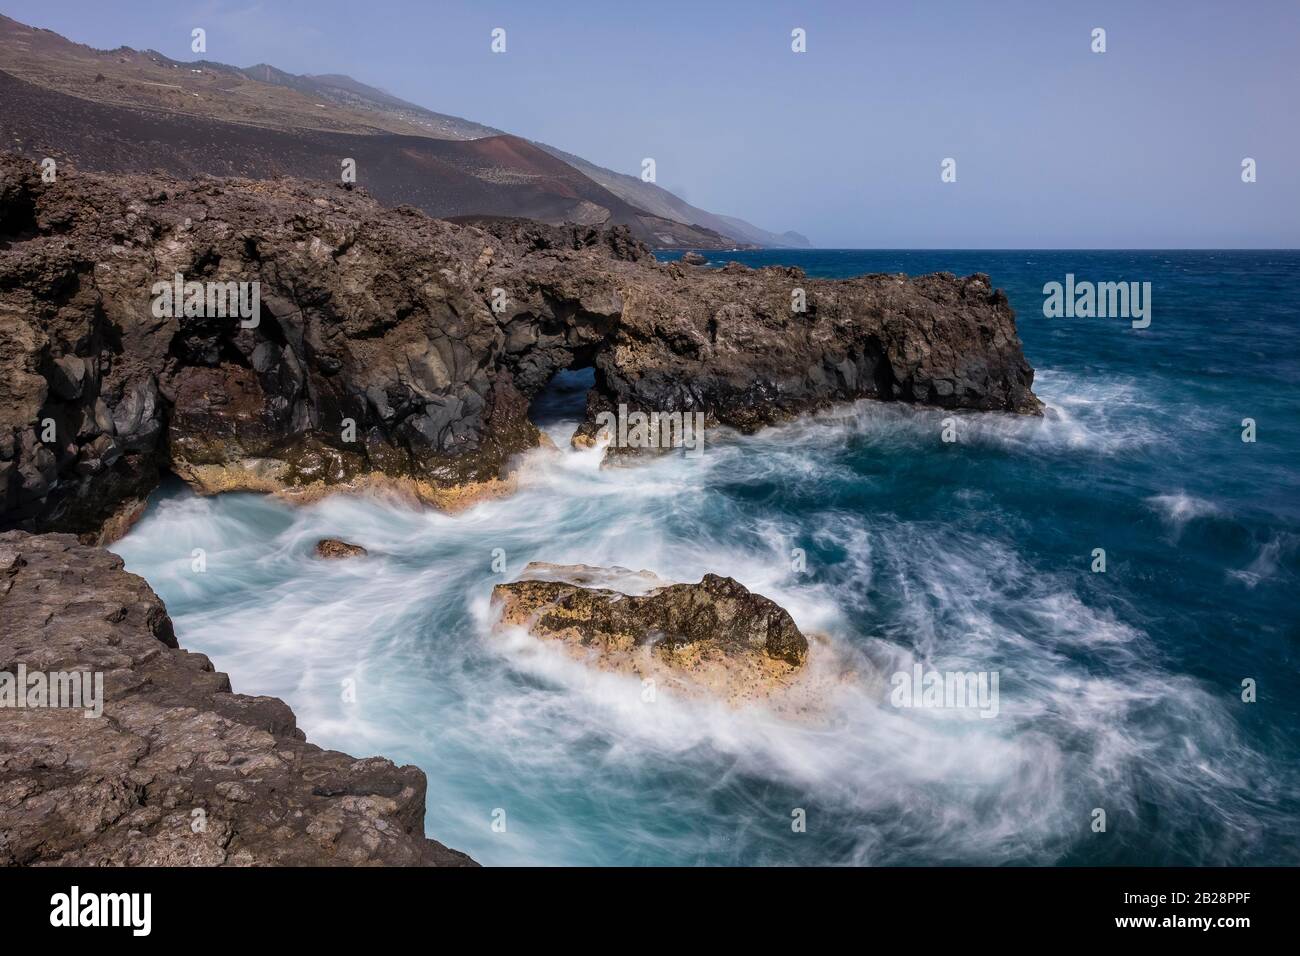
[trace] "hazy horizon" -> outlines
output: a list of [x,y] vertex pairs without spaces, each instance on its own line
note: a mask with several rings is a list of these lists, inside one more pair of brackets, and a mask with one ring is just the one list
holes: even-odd
[[[1300,55],[1300,7],[1290,3],[1089,4],[1087,9],[1048,9],[1025,1],[975,6],[941,2],[876,14],[839,1],[802,11],[797,4],[695,6],[675,3],[610,11],[582,1],[553,12],[510,3],[451,6],[380,2],[361,8],[337,0],[303,3],[180,2],[162,11],[146,5],[6,0],[0,12],[97,48],[151,48],[179,60],[209,59],[243,67],[265,62],[294,73],[342,73],[417,104],[554,146],[616,171],[637,176],[643,157],[654,157],[660,185],[709,212],[743,218],[771,232],[799,231],[820,248],[919,249],[1293,249],[1300,245],[1300,187],[1286,169],[1300,151],[1293,106]],[[1240,165],[1247,156],[1257,161],[1258,181],[1244,184]],[[206,30],[207,52],[190,52],[190,29]],[[791,52],[791,29],[807,31],[807,53]],[[490,51],[492,29],[507,30],[507,52]],[[940,182],[940,163],[957,160],[956,182]],[[1106,29],[1106,53],[1092,53],[1092,29]]]

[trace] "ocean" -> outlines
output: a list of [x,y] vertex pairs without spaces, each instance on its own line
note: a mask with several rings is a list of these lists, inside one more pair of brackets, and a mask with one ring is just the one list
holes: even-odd
[[[1247,865],[1300,862],[1300,251],[939,251],[779,250],[705,255],[721,261],[799,266],[812,276],[840,277],[869,272],[983,272],[1008,293],[1046,414],[1040,419],[859,402],[747,436],[709,433],[704,454],[601,469],[598,452],[568,449],[588,378],[564,372],[536,405],[536,416],[560,447],[528,454],[519,493],[454,516],[344,495],[302,508],[243,493],[204,499],[169,483],[116,551],[164,597],[183,647],[207,653],[241,693],[283,697],[317,745],[419,765],[429,775],[427,834],[488,864]],[[681,582],[715,571],[775,600],[854,665],[813,723],[663,695],[646,704],[638,679],[590,670],[540,642],[490,628],[489,591],[532,560],[644,568]],[[1150,326],[1136,329],[1124,318],[1045,318],[1043,285],[1077,280],[1151,282]],[[998,714],[894,705],[891,678],[922,671],[997,674]],[[368,559],[324,563],[310,553],[323,535],[365,544]],[[206,572],[192,571],[192,549],[205,550]]]

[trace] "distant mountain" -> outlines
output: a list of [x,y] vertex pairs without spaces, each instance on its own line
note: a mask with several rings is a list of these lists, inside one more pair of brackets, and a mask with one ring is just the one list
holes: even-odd
[[701,211],[655,185],[598,167],[576,156],[462,118],[436,113],[343,75],[294,75],[267,64],[240,68],[210,61],[185,62],[125,47],[103,52],[0,15],[0,144],[37,158],[52,156],[92,170],[125,172],[158,168],[177,175],[215,174],[263,178],[281,175],[337,180],[342,157],[357,160],[358,182],[384,203],[408,203],[438,217],[477,215],[528,217],[551,223],[624,224],[651,246],[718,249],[800,243],[736,219]]
[[769,247],[811,247],[809,240],[798,233],[788,232],[779,235],[760,228],[738,218],[713,214],[693,206],[654,183],[648,183],[636,176],[617,173],[591,163],[577,156],[554,147],[538,143],[541,148],[560,158],[626,201],[652,214],[681,223],[698,225],[735,238],[743,243]]
[[369,115],[372,120],[389,121],[394,131],[414,133],[442,139],[465,140],[505,135],[504,131],[453,116],[437,113],[393,96],[384,91],[339,74],[294,76],[264,63],[236,71],[249,80],[287,87],[342,108]]
[[[647,241],[672,233],[678,224],[647,215],[526,140],[504,135],[472,140],[449,140],[382,132],[361,134],[322,129],[281,129],[226,122],[193,115],[108,105],[35,86],[0,70],[0,103],[4,104],[0,143],[34,158],[49,156],[93,171],[129,173],[158,169],[181,177],[208,174],[265,179],[281,176],[338,181],[343,158],[355,159],[359,183],[386,205],[409,204],[438,217],[485,215],[524,217],[550,223],[623,224]],[[700,232],[684,236],[685,244],[721,248],[734,243],[717,235]]]

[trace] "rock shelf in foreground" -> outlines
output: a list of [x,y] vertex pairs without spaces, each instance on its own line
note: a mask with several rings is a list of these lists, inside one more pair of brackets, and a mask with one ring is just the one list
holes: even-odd
[[119,557],[63,534],[0,533],[0,672],[103,674],[102,716],[69,707],[0,707],[0,865],[475,865],[469,857],[424,837],[426,778],[421,770],[379,758],[359,759],[309,744],[283,700],[232,693],[228,678],[203,655],[179,649],[164,605],[144,580],[125,571]]

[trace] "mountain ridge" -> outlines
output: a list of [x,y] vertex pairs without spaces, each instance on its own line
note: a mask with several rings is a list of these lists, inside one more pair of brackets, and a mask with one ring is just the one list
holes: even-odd
[[[318,133],[380,137],[366,147],[385,145],[383,137],[406,136],[466,146],[462,149],[431,147],[400,154],[396,161],[362,147],[369,158],[358,181],[384,202],[408,202],[435,216],[498,215],[535,218],[548,223],[627,225],[637,237],[656,247],[718,249],[808,244],[797,234],[775,234],[737,218],[709,213],[650,183],[600,167],[573,154],[466,119],[434,111],[340,73],[293,74],[266,63],[243,68],[208,60],[178,61],[153,50],[97,50],[48,30],[27,26],[0,13],[0,70],[29,87],[5,83],[0,92],[15,105],[5,108],[4,143],[39,159],[48,154],[91,170],[125,172],[124,157],[136,152],[173,174],[336,176],[309,152],[344,143]],[[293,136],[284,153],[271,157],[245,129],[222,131],[209,123],[273,130]],[[557,160],[590,182],[584,185],[555,167],[539,176],[542,160],[518,143]],[[30,87],[96,105],[97,110],[55,97],[34,95]],[[72,135],[61,140],[44,133],[43,126],[63,126]],[[247,158],[219,146],[227,139],[252,152]],[[175,137],[180,155],[166,156],[167,137]],[[78,134],[69,128],[80,124],[99,135]],[[219,145],[214,152],[198,144],[204,138]],[[498,143],[477,147],[466,144],[497,139]]]

